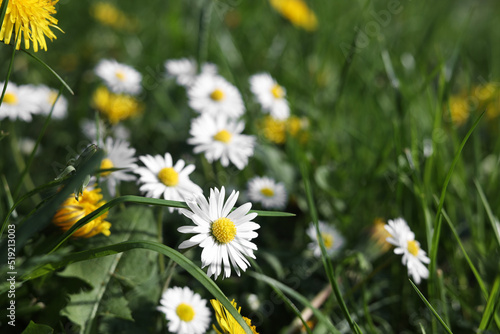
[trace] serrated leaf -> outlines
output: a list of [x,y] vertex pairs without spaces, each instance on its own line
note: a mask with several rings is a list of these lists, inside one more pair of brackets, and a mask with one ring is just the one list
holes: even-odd
[[[80,326],[80,333],[89,333],[95,325],[96,318],[102,313],[112,317],[133,320],[132,314],[127,299],[123,296],[113,296],[113,289],[122,289],[119,285],[113,281],[113,276],[126,279],[132,270],[123,269],[133,266],[132,262],[136,263],[136,270],[132,278],[137,284],[137,275],[144,275],[145,263],[151,265],[153,261],[146,261],[135,258],[133,254],[120,253],[109,257],[99,258],[70,265],[59,275],[65,277],[76,277],[83,280],[93,287],[91,291],[84,291],[70,296],[70,302],[62,311],[71,321]],[[145,207],[130,207],[112,220],[111,236],[107,238],[98,238],[88,241],[93,248],[113,243],[122,242],[128,240],[132,237],[140,239],[147,239],[156,234],[156,229],[151,208]]]
[[22,333],[23,334],[51,334],[54,332],[52,328],[46,325],[42,324],[37,324],[32,321],[31,320],[29,324]]

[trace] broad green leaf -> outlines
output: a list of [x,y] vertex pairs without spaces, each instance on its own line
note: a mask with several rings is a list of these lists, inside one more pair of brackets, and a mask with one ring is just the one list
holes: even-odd
[[[83,291],[78,294],[70,296],[70,301],[62,312],[73,322],[81,326],[81,333],[91,333],[95,322],[100,313],[110,316],[124,319],[133,320],[131,311],[118,280],[114,282],[116,276],[126,280],[128,275],[133,275],[132,280],[136,283],[140,282],[140,278],[157,269],[154,260],[149,253],[141,259],[134,256],[138,251],[134,250],[127,253],[121,253],[113,256],[94,259],[84,262],[79,262],[71,265],[58,275],[66,277],[76,277],[85,281],[94,288],[90,291]],[[102,242],[93,243],[95,247],[105,244],[127,241],[131,236],[135,238],[151,239],[150,235],[156,236],[156,226],[151,209],[146,207],[130,207],[112,220],[112,235],[108,238],[99,238]],[[132,273],[131,266],[136,266],[136,271]],[[158,298],[159,292],[154,296]]]
[[46,325],[41,324],[37,324],[32,321],[30,321],[29,325],[25,328],[22,334],[51,334],[54,332],[52,328]]

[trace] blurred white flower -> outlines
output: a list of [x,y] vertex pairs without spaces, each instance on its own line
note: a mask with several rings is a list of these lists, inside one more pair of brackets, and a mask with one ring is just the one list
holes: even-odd
[[37,85],[39,86],[33,87],[33,91],[40,113],[44,115],[48,115],[54,104],[54,109],[51,117],[55,119],[62,119],[67,115],[68,103],[67,99],[62,95],[57,99],[58,91],[49,87],[45,85]]
[[290,115],[290,110],[286,96],[286,90],[281,86],[267,73],[259,73],[250,77],[249,81],[251,90],[261,105],[264,111],[268,111],[274,119],[283,120],[287,119]]
[[[180,59],[173,59],[165,61],[165,66],[167,77],[175,78],[178,85],[187,87],[192,85],[196,79],[197,75],[197,64],[195,60],[186,58]],[[201,67],[201,74],[216,75],[217,73],[217,68],[215,64],[209,63],[204,63]]]
[[202,74],[196,78],[195,82],[189,88],[187,93],[188,95],[190,107],[196,111],[203,114],[206,113],[214,116],[217,115],[224,115],[230,118],[238,118],[245,112],[243,101],[237,88],[231,84],[222,77],[218,75]]
[[[84,135],[91,141],[95,141],[97,137],[97,133],[96,120],[83,120],[81,125],[81,129]],[[126,127],[121,124],[116,124],[109,128],[109,134],[114,138],[118,139],[127,140],[130,136],[130,131]],[[99,121],[99,137],[101,140],[107,136],[108,132],[108,126],[101,118]]]
[[[28,122],[32,121],[32,115],[39,112],[39,108],[37,105],[35,96],[34,96],[32,87],[28,85],[17,86],[17,85],[9,81],[0,109],[0,120],[7,118],[11,120],[19,119]],[[0,92],[3,90],[5,82],[0,82]]]
[[224,268],[223,278],[231,276],[231,265],[240,277],[240,270],[245,271],[250,265],[245,256],[255,258],[253,252],[258,247],[250,241],[259,235],[255,232],[261,226],[252,221],[258,213],[248,213],[251,208],[251,203],[246,203],[232,211],[240,192],[233,191],[225,202],[225,190],[223,186],[220,191],[215,188],[210,190],[210,196],[208,200],[202,195],[195,196],[192,200],[186,200],[190,210],[180,208],[180,212],[193,221],[194,226],[183,226],[177,229],[182,233],[196,233],[193,237],[181,243],[178,249],[183,249],[199,245],[203,250],[201,256],[202,268],[209,266],[207,274],[210,276],[214,275],[216,280]]
[[98,64],[95,69],[95,73],[103,80],[110,91],[117,94],[126,93],[124,94],[136,95],[140,93],[142,89],[141,85],[142,75],[132,67],[124,64],[119,63],[115,60],[103,59]]
[[163,294],[159,304],[161,305],[156,308],[163,313],[168,321],[168,331],[172,333],[181,334],[205,334],[210,324],[210,312],[205,299],[202,299],[200,295],[194,292],[187,287],[182,288],[178,287],[168,288]]
[[226,116],[221,115],[213,117],[207,114],[204,114],[192,121],[190,132],[191,138],[188,139],[188,143],[195,146],[194,153],[204,153],[206,158],[210,163],[219,159],[223,167],[227,167],[231,161],[241,171],[248,163],[248,158],[253,155],[254,149],[255,137],[241,134],[245,126],[243,121],[228,120]]
[[260,202],[264,208],[273,209],[281,209],[286,206],[287,194],[285,187],[283,183],[278,183],[274,180],[268,177],[255,177],[248,181],[248,196],[252,202]]
[[402,260],[403,265],[406,265],[408,269],[408,275],[411,275],[416,284],[420,283],[422,278],[426,279],[429,275],[429,272],[427,268],[423,263],[430,264],[430,259],[426,256],[426,252],[420,248],[420,243],[415,240],[415,236],[404,219],[402,218],[397,218],[393,220],[389,220],[385,227],[391,236],[386,239],[389,243],[395,246],[394,253],[403,255]]
[[[340,233],[332,226],[322,221],[319,221],[319,230],[325,246],[328,256],[332,256],[341,248],[344,243],[344,239]],[[306,232],[312,241],[308,246],[309,249],[313,250],[314,256],[321,257],[321,249],[318,240],[315,225],[311,222]]]
[[[157,155],[153,156],[149,155],[140,156],[139,159],[144,163],[145,167],[139,167],[134,170],[134,173],[139,174],[138,184],[142,184],[139,190],[145,193],[145,197],[158,198],[162,197],[166,200],[179,201],[185,201],[186,198],[190,198],[194,195],[198,194],[202,195],[202,189],[189,179],[189,175],[195,170],[195,166],[191,164],[186,166],[184,160],[180,159],[174,165],[170,153],[165,153],[165,156]],[[174,212],[174,208],[169,208],[170,212]]]

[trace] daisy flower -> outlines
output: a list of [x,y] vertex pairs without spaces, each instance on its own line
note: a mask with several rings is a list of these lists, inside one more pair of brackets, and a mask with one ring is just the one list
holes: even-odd
[[131,181],[136,179],[135,175],[128,174],[127,171],[139,168],[135,163],[137,159],[135,157],[136,150],[130,147],[128,142],[120,140],[113,140],[112,138],[108,137],[104,143],[104,150],[106,153],[106,157],[101,162],[100,170],[101,169],[122,168],[123,170],[110,171],[101,173],[101,175],[107,183],[110,195],[114,197],[116,193],[116,188],[120,183],[122,181]]
[[[221,330],[219,331],[213,324],[213,328],[217,334],[244,334],[245,332],[241,326],[222,304],[216,299],[209,300],[210,301],[214,309],[217,321]],[[243,316],[243,318],[252,331],[253,334],[259,334],[256,330],[256,326],[253,326],[250,319]],[[230,302],[238,312],[241,313],[241,307],[237,308],[237,304],[234,300]]]
[[[318,221],[321,236],[327,252],[328,256],[333,256],[342,246],[344,242],[344,239],[338,231],[332,226],[322,221]],[[308,246],[309,249],[313,250],[314,256],[321,257],[321,251],[317,236],[315,225],[312,222],[306,232],[312,241]]]
[[277,209],[281,209],[285,207],[287,198],[287,193],[285,187],[283,183],[278,183],[272,179],[268,177],[253,177],[248,183],[248,196],[252,202],[260,202],[264,208],[268,208],[269,209],[273,208]]
[[[99,188],[86,187],[77,198],[74,193],[66,199],[56,213],[52,220],[52,222],[64,231],[68,230],[81,219],[105,204],[107,203],[102,198],[101,189]],[[101,233],[108,237],[111,233],[110,231],[111,223],[105,220],[108,214],[107,211],[90,222],[75,231],[72,235],[74,237],[79,237],[88,238]]]
[[203,75],[198,76],[193,84],[188,90],[189,104],[191,108],[200,113],[207,113],[213,115],[221,114],[231,118],[239,118],[245,111],[241,96],[237,88],[228,82],[222,77],[218,75],[203,74]]
[[207,114],[204,114],[192,121],[190,131],[191,138],[188,139],[188,143],[195,146],[194,153],[204,153],[207,160],[210,162],[217,160],[221,161],[222,166],[227,167],[231,161],[238,169],[242,170],[248,163],[248,158],[253,155],[254,149],[255,137],[241,134],[244,129],[244,125],[243,121],[230,120],[226,117],[222,115],[213,117]]
[[166,319],[169,321],[168,328],[169,332],[179,334],[204,334],[208,328],[210,323],[210,311],[207,306],[206,300],[202,299],[200,295],[194,292],[187,287],[182,288],[178,287],[168,288],[163,294],[157,309],[165,314]]
[[[30,40],[33,44],[33,48],[34,52],[38,52],[39,47],[44,50],[47,50],[47,46],[45,36],[51,40],[57,38],[50,28],[55,28],[60,30],[57,26],[57,20],[50,15],[56,14],[55,5],[59,0],[40,0],[36,1],[16,0],[10,0],[5,13],[5,17],[0,30],[0,40],[9,45],[14,34],[14,41],[17,39],[16,49],[19,49],[22,41],[24,40],[24,48],[29,50]],[[17,33],[24,35],[17,38]]]
[[[165,61],[165,66],[167,77],[175,78],[178,85],[187,87],[192,85],[196,79],[197,75],[197,64],[195,60],[186,58],[180,59],[174,59]],[[209,75],[217,75],[217,69],[216,65],[209,63],[204,63],[201,68],[201,73]]]
[[290,114],[290,110],[286,96],[286,90],[281,86],[267,73],[259,73],[261,74],[256,74],[250,77],[249,81],[251,90],[264,110],[270,113],[273,118],[279,120],[284,120],[288,118]]
[[210,276],[214,275],[216,280],[224,268],[223,278],[231,276],[231,265],[239,276],[240,270],[245,271],[250,265],[245,256],[255,258],[253,251],[257,249],[256,245],[249,241],[258,236],[255,231],[261,226],[252,221],[258,213],[248,213],[251,208],[251,203],[245,203],[233,211],[231,211],[240,193],[233,191],[225,203],[225,190],[223,186],[220,191],[215,188],[210,190],[208,201],[201,194],[186,202],[190,210],[180,208],[180,212],[194,222],[195,226],[183,226],[177,229],[182,233],[195,233],[196,235],[180,244],[178,248],[183,249],[199,245],[203,250],[201,256],[202,268],[209,266],[207,274]]
[[[160,155],[153,156],[149,155],[140,156],[139,158],[146,167],[138,167],[133,172],[139,175],[138,183],[142,184],[139,190],[145,193],[145,197],[158,198],[162,197],[166,200],[183,201],[197,194],[202,194],[202,189],[189,179],[189,175],[195,170],[195,166],[191,164],[186,166],[184,160],[180,159],[174,165],[170,153],[165,153],[164,158]],[[174,208],[169,208],[170,212],[174,212]]]
[[42,84],[33,88],[37,103],[40,113],[44,115],[48,115],[54,105],[54,109],[52,113],[52,118],[57,119],[61,119],[65,117],[67,113],[68,106],[68,102],[66,98],[62,95],[58,98],[58,91]]
[[385,227],[387,231],[391,236],[386,239],[389,243],[395,246],[394,253],[403,255],[402,259],[402,263],[408,267],[408,275],[412,276],[413,280],[416,284],[420,283],[422,278],[426,279],[429,275],[429,272],[427,268],[424,264],[430,263],[430,259],[426,256],[426,252],[420,248],[420,243],[415,240],[415,236],[409,227],[406,221],[402,218],[397,218],[393,220],[389,220]]
[[127,65],[119,63],[115,60],[104,59],[99,62],[95,69],[95,74],[102,79],[110,90],[114,93],[119,94],[123,93],[132,95],[136,95],[140,93],[142,89],[141,85],[142,75],[133,68]]
[[[11,120],[19,119],[28,122],[32,120],[32,114],[36,114],[39,110],[34,97],[32,87],[25,85],[19,86],[9,81],[0,109],[0,120],[7,118]],[[2,91],[5,83],[1,82],[0,85]]]

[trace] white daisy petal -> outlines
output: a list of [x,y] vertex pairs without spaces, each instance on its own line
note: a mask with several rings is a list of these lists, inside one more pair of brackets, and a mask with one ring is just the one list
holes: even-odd
[[119,63],[115,60],[110,60],[106,59],[100,61],[96,67],[95,71],[96,75],[100,77],[111,91],[118,94],[123,93],[133,95],[138,95],[142,90],[141,82],[142,80],[142,76],[138,71],[127,65]]

